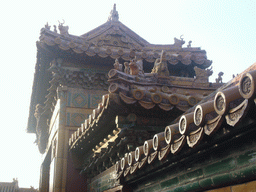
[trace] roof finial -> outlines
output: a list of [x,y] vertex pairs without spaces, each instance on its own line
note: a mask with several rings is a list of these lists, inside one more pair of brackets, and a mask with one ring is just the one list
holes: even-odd
[[113,8],[110,13],[110,15],[108,19],[108,21],[118,21],[119,19],[119,15],[117,10],[116,12],[116,4],[114,4]]

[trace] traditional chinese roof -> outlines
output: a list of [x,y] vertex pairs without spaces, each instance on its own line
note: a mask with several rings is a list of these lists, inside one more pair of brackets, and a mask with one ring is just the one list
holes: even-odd
[[[67,60],[74,60],[79,64],[81,68],[99,68],[103,65],[110,67],[113,63],[113,59],[119,58],[121,60],[128,61],[136,57],[143,60],[144,70],[146,71],[152,68],[156,59],[160,57],[162,51],[164,50],[166,54],[166,61],[168,65],[168,68],[173,67],[173,71],[178,71],[183,67],[189,71],[195,66],[204,69],[210,66],[212,62],[207,59],[206,52],[198,47],[191,47],[191,43],[186,47],[181,46],[186,42],[182,39],[174,39],[175,43],[167,45],[151,44],[138,35],[119,21],[119,16],[114,4],[114,7],[107,22],[100,26],[80,36],[76,36],[68,33],[68,26],[64,26],[61,22],[58,27],[60,33],[58,33],[56,26],[52,31],[48,24],[42,29],[37,46],[37,61],[35,69],[33,88],[31,98],[30,111],[27,129],[28,132],[36,133],[36,120],[34,116],[35,109],[37,104],[46,105],[52,105],[52,102],[45,104],[49,98],[45,98],[52,92],[48,90],[51,89],[52,71],[48,70],[51,66],[51,62],[55,59],[60,58],[64,58]],[[189,75],[194,76],[194,73]]]
[[132,151],[116,162],[116,168],[117,178],[124,177],[128,177],[139,171],[143,167],[158,161],[164,162],[169,154],[168,162],[174,163],[185,156],[189,156],[196,152],[204,150],[224,139],[226,140],[230,137],[238,136],[248,131],[246,128],[255,123],[255,104],[256,68],[256,63],[244,72],[222,87],[216,92],[210,95],[200,103],[187,111],[180,117],[171,124],[165,127],[165,130],[156,134],[150,139],[145,141],[144,144],[136,148],[136,150]]
[[[154,134],[162,130],[178,116],[199,102],[222,85],[220,84],[202,82],[201,79],[193,78],[169,76],[160,76],[155,73],[146,73],[142,75],[131,75],[115,69],[111,69],[108,74],[109,78],[109,94],[102,96],[102,101],[85,122],[77,131],[73,133],[69,141],[70,149],[73,153],[82,154],[89,154],[94,150],[94,155],[91,161],[86,167],[87,171],[94,172],[95,165],[104,162],[104,159],[110,157],[115,160],[116,154],[123,145],[143,144],[144,140]],[[134,139],[137,134],[140,138]],[[130,126],[133,130],[127,130]],[[119,146],[117,149],[111,146]]]
[[160,55],[162,50],[166,51],[166,58],[169,64],[174,65],[179,64],[188,65],[192,64],[195,65],[199,65],[203,68],[208,68],[211,64],[213,62],[207,59],[205,51],[198,47],[191,47],[190,43],[187,47],[181,47],[185,42],[182,38],[180,39],[174,38],[175,43],[163,45],[161,44],[152,44],[148,42],[141,37],[122,23],[118,18],[113,19],[111,14],[107,22],[92,30],[80,36],[71,35],[67,32],[60,34],[55,31],[51,31],[49,26],[47,26],[41,30],[41,34],[40,39],[37,43],[37,45],[45,49],[53,49],[70,53],[76,53],[82,56],[87,56],[91,57],[96,55],[102,58],[110,57],[114,59],[121,58],[126,61],[128,61],[135,57],[143,59],[148,62],[154,62]]
[[[81,152],[87,149],[93,149],[95,154],[89,163],[83,167],[83,171],[88,174],[97,174],[99,165],[103,163],[107,167],[111,165],[106,163],[111,158],[116,159],[117,155],[120,151],[122,144],[129,145],[129,139],[119,139],[124,135],[128,138],[131,135],[137,134],[130,129],[122,129],[115,127],[115,123],[121,125],[125,122],[127,124],[134,125],[140,121],[150,121],[146,118],[136,118],[133,112],[139,111],[138,105],[145,109],[142,113],[148,114],[149,109],[157,118],[159,114],[165,114],[165,122],[173,122],[165,124],[162,122],[147,124],[150,130],[154,127],[162,126],[162,130],[148,139],[144,140],[144,144],[139,145],[135,150],[128,153],[123,157],[116,161],[116,171],[118,178],[132,174],[138,171],[144,166],[151,164],[156,160],[164,161],[170,153],[178,157],[182,150],[189,150],[189,148],[197,150],[207,147],[209,143],[209,139],[214,143],[210,137],[227,137],[226,133],[232,132],[232,129],[226,131],[226,124],[236,129],[234,134],[238,134],[243,131],[241,123],[251,118],[250,116],[255,109],[253,101],[255,97],[256,63],[239,75],[216,91],[204,98],[202,96],[198,105],[188,103],[187,96],[175,94],[179,101],[187,102],[188,106],[179,108],[179,102],[175,104],[163,99],[155,101],[153,95],[158,95],[158,98],[164,98],[166,88],[171,89],[165,85],[158,86],[165,89],[159,89],[155,83],[156,90],[150,94],[147,88],[140,89],[139,82],[132,78],[129,80],[136,84],[136,89],[127,90],[124,82],[130,76],[115,70],[109,71],[110,82],[116,79],[109,87],[110,94],[104,95],[98,108],[93,111],[93,113],[72,136],[69,141],[70,148],[72,152]],[[151,105],[144,105],[143,100],[147,94],[151,101],[147,100],[146,103],[151,103]],[[125,115],[129,114],[125,119],[119,118],[115,119],[116,115]],[[178,116],[184,111],[183,115],[173,121],[173,118]],[[166,94],[167,98],[171,98],[174,94]],[[128,112],[128,108],[124,104],[135,110]],[[118,86],[121,80],[123,87]],[[99,133],[102,133],[103,137],[99,138]],[[142,85],[145,79],[140,81]],[[162,103],[166,107],[160,107]],[[200,95],[200,90],[196,93]],[[97,134],[98,141],[95,139]],[[112,136],[106,137],[110,134]],[[153,105],[153,107],[147,107]],[[169,115],[175,113],[175,115]]]

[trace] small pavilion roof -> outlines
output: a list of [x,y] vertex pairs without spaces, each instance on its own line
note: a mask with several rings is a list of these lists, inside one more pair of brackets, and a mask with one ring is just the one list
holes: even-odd
[[53,47],[60,50],[68,52],[73,52],[78,54],[92,57],[96,55],[103,58],[108,57],[108,56],[114,59],[119,58],[129,61],[135,57],[143,59],[148,62],[154,62],[156,58],[160,57],[161,52],[163,49],[166,53],[166,58],[169,64],[175,65],[181,63],[185,65],[189,65],[193,62],[197,65],[201,65],[201,68],[207,68],[213,62],[207,59],[205,51],[198,47],[191,47],[190,43],[185,47],[181,47],[185,42],[181,36],[180,39],[174,38],[175,44],[152,44],[148,42],[118,20],[118,15],[115,4],[114,7],[107,22],[84,34],[80,36],[75,36],[68,33],[68,26],[60,25],[64,28],[67,27],[66,32],[57,33],[57,31],[51,31],[48,25],[42,29],[40,39],[37,43],[39,47],[47,49],[47,47]]

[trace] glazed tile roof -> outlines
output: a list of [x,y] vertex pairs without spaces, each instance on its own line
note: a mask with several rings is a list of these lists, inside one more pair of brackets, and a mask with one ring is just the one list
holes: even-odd
[[[65,51],[72,51],[78,54],[85,54],[91,57],[96,55],[103,58],[110,56],[112,59],[121,58],[128,61],[135,57],[144,59],[149,62],[154,62],[157,57],[158,59],[163,49],[167,53],[166,57],[169,64],[175,65],[181,63],[185,65],[189,65],[193,62],[197,65],[201,65],[204,69],[210,66],[212,62],[206,58],[206,52],[198,47],[191,47],[191,42],[185,47],[181,47],[185,42],[182,37],[181,39],[174,38],[175,43],[163,45],[159,44],[151,44],[145,40],[119,21],[119,16],[115,4],[114,7],[107,22],[92,30],[80,36],[76,36],[68,34],[68,26],[63,26],[63,22],[59,24],[60,34],[58,34],[56,29],[53,31],[50,30],[50,26],[46,25],[41,31],[41,35],[38,44],[39,46],[44,48],[48,46]],[[112,15],[115,11],[115,16]]]
[[[157,160],[164,161],[170,153],[176,156],[184,147],[187,151],[189,149],[183,146],[187,145],[190,148],[195,148],[200,145],[200,143],[205,135],[209,136],[213,135],[226,124],[232,127],[238,127],[240,122],[246,117],[254,114],[255,108],[256,64],[255,64],[243,73],[221,88],[218,92],[213,94],[214,97],[209,96],[208,100],[202,102],[177,119],[176,123],[166,126],[165,131],[155,134],[153,138],[144,142],[144,145],[137,147],[136,150],[127,154],[116,163],[116,170],[117,178],[124,177],[130,174],[133,174],[145,166],[152,163]],[[239,132],[243,131],[241,128]]]
[[[184,112],[189,109],[221,85],[222,84],[213,84],[205,83],[203,88],[202,83],[197,84],[196,80],[193,78],[171,77],[173,76],[166,77],[158,76],[155,74],[146,74],[142,77],[127,74],[112,68],[109,72],[109,80],[110,84],[109,89],[109,94],[102,96],[102,101],[89,117],[81,127],[74,133],[70,139],[70,143],[71,149],[78,145],[79,141],[85,139],[85,135],[92,135],[88,132],[92,131],[97,132],[96,129],[100,129],[100,124],[104,124],[109,121],[111,122],[111,117],[113,120],[113,124],[116,115],[122,115],[133,112],[139,109],[146,109],[142,112],[147,114],[147,111],[153,111],[158,110],[160,114],[171,114],[170,111],[176,111]],[[136,109],[128,112],[127,106]],[[176,86],[175,82],[180,82]],[[155,114],[156,118],[159,115]]]
[[182,44],[186,42],[175,38],[176,43],[168,45],[152,44],[148,43],[119,21],[113,22],[109,21],[104,24],[89,32],[81,36],[66,35],[62,35],[45,28],[42,29],[40,39],[37,43],[39,47],[45,48],[47,46],[64,51],[73,51],[74,53],[81,54],[85,53],[86,55],[91,57],[96,55],[103,58],[110,56],[112,59],[121,58],[128,61],[135,57],[144,59],[148,62],[154,62],[156,58],[159,58],[162,50],[165,50],[167,54],[166,58],[168,63],[174,65],[180,63],[186,65],[190,65],[192,62],[205,68],[209,67],[213,61],[208,60],[206,56],[206,52],[197,47],[182,47]]
[[174,44],[161,45],[157,44],[151,44],[145,40],[119,21],[119,17],[115,7],[115,5],[107,22],[100,26],[80,36],[76,36],[68,33],[68,26],[63,26],[64,22],[59,24],[59,34],[56,27],[52,30],[48,24],[42,29],[37,46],[37,60],[34,78],[33,89],[31,97],[30,112],[28,122],[27,131],[30,132],[36,133],[36,120],[34,116],[34,113],[37,103],[43,104],[46,94],[47,96],[48,81],[50,81],[51,75],[47,70],[50,62],[57,57],[65,57],[77,59],[83,61],[87,61],[93,58],[95,62],[93,64],[102,64],[103,61],[98,62],[97,59],[106,59],[110,58],[115,59],[119,58],[128,61],[136,57],[145,61],[144,65],[152,63],[159,57],[163,49],[166,53],[166,59],[168,64],[173,65],[185,65],[200,66],[200,68],[206,68],[211,65],[212,61],[208,60],[206,55],[206,51],[198,47],[191,47],[190,42],[186,47],[182,47],[185,42],[182,38],[178,39],[174,38]]
[[[109,94],[102,96],[102,101],[85,122],[72,135],[69,141],[70,151],[82,154],[89,153],[93,149],[94,155],[85,169],[92,171],[97,165],[103,162],[106,158],[110,157],[114,158],[115,154],[121,149],[113,146],[119,146],[131,143],[129,137],[138,134],[142,135],[143,140],[141,144],[148,138],[148,131],[153,131],[157,132],[159,131],[156,127],[160,127],[162,131],[166,125],[172,121],[178,116],[189,109],[215,90],[223,84],[221,84],[202,82],[196,78],[178,77],[171,76],[163,77],[153,73],[141,75],[131,75],[115,69],[109,70]],[[128,120],[131,126],[136,125],[131,122],[140,123],[140,131],[122,129],[119,125]],[[116,115],[121,116],[127,116],[127,120],[121,118],[117,119]],[[128,136],[123,138],[122,134]],[[142,124],[138,121],[144,121]],[[141,117],[136,119],[136,116]]]
[[[254,106],[253,102],[255,95],[256,64],[253,66],[216,91],[201,100],[200,104],[193,106],[188,104],[186,108],[179,108],[185,113],[171,124],[165,127],[165,131],[156,133],[151,139],[144,140],[145,142],[134,150],[128,153],[122,158],[116,162],[116,168],[117,178],[133,174],[147,164],[151,164],[157,160],[164,161],[170,153],[176,156],[183,149],[187,150],[186,144],[190,148],[195,148],[200,145],[204,135],[211,136],[213,135],[226,124],[232,127],[238,126],[241,121]],[[73,152],[89,150],[93,149],[95,154],[88,164],[83,169],[84,172],[91,173],[98,169],[97,167],[110,157],[116,156],[115,153],[120,153],[119,147],[124,144],[129,144],[129,141],[120,138],[123,133],[128,131],[131,136],[138,133],[116,127],[115,115],[122,115],[121,110],[127,113],[127,109],[125,105],[131,106],[137,110],[139,105],[149,111],[153,109],[155,115],[163,113],[176,113],[176,118],[178,113],[172,109],[177,108],[178,104],[174,105],[170,103],[173,107],[169,108],[167,107],[163,108],[158,105],[162,102],[154,102],[151,96],[151,102],[155,107],[147,107],[151,105],[142,105],[138,102],[143,98],[138,98],[132,94],[135,90],[130,90],[125,93],[122,88],[118,87],[118,77],[126,75],[120,71],[112,70],[109,72],[110,80],[117,84],[114,86],[110,84],[109,90],[114,92],[103,96],[102,101],[85,122],[77,131],[73,133],[69,141],[70,150]],[[138,90],[139,82],[130,79],[135,85]],[[184,100],[186,96],[180,95],[179,99]],[[135,116],[127,117],[131,119],[137,118]],[[142,94],[145,89],[138,91]],[[128,81],[122,77],[123,82]],[[156,107],[162,111],[157,112]],[[97,145],[102,147],[100,147],[97,151]],[[129,95],[129,99],[126,99],[127,95]],[[108,134],[108,140],[105,139]],[[140,82],[143,84],[143,80]]]

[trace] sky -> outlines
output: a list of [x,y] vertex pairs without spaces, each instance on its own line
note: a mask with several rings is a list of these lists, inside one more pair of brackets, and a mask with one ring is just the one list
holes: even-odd
[[207,52],[208,59],[213,61],[212,68],[214,72],[209,81],[214,81],[220,71],[224,72],[223,81],[226,82],[232,79],[233,74],[238,74],[256,62],[256,0],[216,0],[212,1],[202,0],[182,0],[178,1],[170,0],[148,1],[143,0],[115,1],[96,0],[92,1],[84,0],[62,1],[46,0],[42,1],[36,0],[1,0],[0,5],[0,35],[1,50],[0,61],[0,91],[1,97],[0,104],[2,112],[0,116],[1,123],[0,146],[0,182],[11,182],[13,178],[18,178],[20,188],[33,186],[38,189],[41,157],[35,142],[35,135],[26,133],[27,122],[36,61],[36,42],[39,38],[41,29],[48,22],[51,26],[58,25],[58,20],[65,19],[65,25],[69,25],[69,33],[73,35],[81,35],[93,29],[106,22],[110,12],[115,2],[120,21],[150,43],[157,44],[174,44],[174,37],[178,38],[182,35],[186,42],[183,46],[187,45],[191,39],[193,47],[200,47]]

